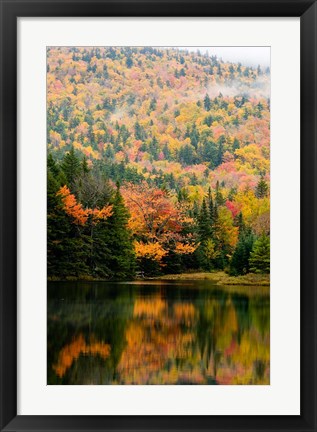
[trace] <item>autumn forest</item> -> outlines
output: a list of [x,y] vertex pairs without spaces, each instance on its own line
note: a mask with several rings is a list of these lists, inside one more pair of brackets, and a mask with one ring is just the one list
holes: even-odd
[[144,48],[114,47],[105,48],[49,47],[47,51],[47,75],[48,215],[48,276],[53,279],[86,278],[120,280],[196,271],[222,270],[233,276],[251,273],[270,273],[270,98],[270,68],[246,66],[242,63],[225,62],[215,56],[193,50],[170,48]]
[[140,47],[48,47],[47,55],[47,383],[53,385],[97,384],[102,385],[144,384],[267,385],[270,381],[270,69],[265,63],[248,63],[240,50],[241,62],[230,61],[214,54],[213,49]]

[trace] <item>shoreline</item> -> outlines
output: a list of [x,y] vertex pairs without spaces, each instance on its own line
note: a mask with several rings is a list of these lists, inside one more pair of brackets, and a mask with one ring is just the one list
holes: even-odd
[[[231,285],[235,286],[239,285],[250,286],[270,286],[270,275],[266,274],[249,274],[238,276],[231,276],[222,271],[218,271],[214,272],[196,272],[188,273],[172,274],[143,278],[135,278],[134,281],[159,280],[173,281],[176,280],[209,280],[215,282],[216,285]],[[78,277],[67,277],[63,279],[59,278],[51,277],[46,279],[49,282],[124,282],[124,280],[104,279],[86,277],[82,278]]]
[[186,273],[166,275],[151,278],[149,279],[176,280],[210,280],[216,282],[217,285],[235,285],[258,286],[270,286],[270,275],[266,274],[256,274],[250,273],[245,275],[235,276],[231,276],[222,271],[218,271],[216,272],[208,272]]

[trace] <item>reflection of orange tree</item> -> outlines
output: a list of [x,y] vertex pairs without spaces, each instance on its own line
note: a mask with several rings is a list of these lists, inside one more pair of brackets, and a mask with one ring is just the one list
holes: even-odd
[[174,316],[177,322],[186,324],[187,326],[191,325],[194,321],[196,313],[194,305],[190,303],[176,303],[173,308]]
[[[157,298],[148,300],[144,299],[136,300],[134,308],[134,319],[127,328],[126,335],[127,347],[123,353],[118,367],[118,371],[120,378],[120,382],[127,384],[176,384],[182,375],[186,375],[186,372],[179,372],[175,364],[175,359],[179,362],[191,362],[192,354],[191,346],[194,340],[194,334],[188,324],[188,321],[194,317],[195,309],[191,304],[181,303],[174,304],[173,308],[169,310],[167,301]],[[170,367],[166,364],[174,360]],[[194,376],[189,379],[195,381]],[[191,373],[189,369],[187,375]]]
[[153,298],[149,300],[143,300],[141,299],[136,301],[134,305],[134,309],[133,314],[136,317],[140,317],[145,316],[149,318],[158,317],[162,315],[162,313],[165,313],[167,305],[166,301],[161,300],[158,296],[154,301]]
[[57,375],[61,378],[65,375],[66,371],[72,366],[73,362],[78,359],[80,355],[84,355],[99,356],[104,359],[108,358],[110,354],[110,345],[100,342],[91,341],[87,344],[82,334],[81,334],[69,344],[64,347],[60,352],[58,356],[58,363],[52,366]]
[[188,383],[204,384],[215,381],[221,384],[269,384],[269,335],[267,331],[262,337],[258,328],[244,329],[240,339],[238,338],[239,328],[239,321],[234,303],[229,297],[224,304],[214,299],[205,302],[202,309],[198,309],[191,303],[179,302],[170,307],[167,302],[159,297],[155,299],[140,299],[135,302],[134,311],[134,318],[129,325],[126,332],[126,339],[127,345],[121,357],[118,367],[119,382],[127,384],[167,384]]
[[138,257],[152,259],[160,263],[165,255],[171,250],[180,255],[188,254],[194,252],[195,248],[193,236],[190,233],[184,234],[184,230],[189,223],[192,223],[192,219],[187,217],[180,205],[175,203],[166,191],[158,188],[150,187],[145,181],[140,184],[127,184],[122,190],[123,195],[131,216],[129,222],[129,226],[135,237],[135,249]]

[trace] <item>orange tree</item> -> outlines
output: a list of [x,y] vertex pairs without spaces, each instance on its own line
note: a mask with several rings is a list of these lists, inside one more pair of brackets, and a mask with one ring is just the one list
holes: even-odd
[[138,184],[126,183],[122,190],[125,201],[130,213],[129,226],[133,234],[136,254],[142,267],[146,267],[144,270],[151,268],[152,271],[164,266],[164,257],[173,254],[179,256],[190,254],[196,250],[195,238],[189,228],[194,220],[186,215],[186,209],[172,199],[168,191],[157,188],[149,185],[144,181]]

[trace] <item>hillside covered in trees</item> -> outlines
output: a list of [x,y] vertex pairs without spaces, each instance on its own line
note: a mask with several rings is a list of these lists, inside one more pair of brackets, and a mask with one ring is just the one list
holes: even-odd
[[252,273],[270,273],[270,98],[270,71],[246,66],[242,63],[226,63],[214,56],[180,49],[142,47],[105,48],[49,47],[47,52],[48,226],[48,276],[57,278],[84,277],[127,279],[140,272],[146,276],[189,271],[223,269],[234,275]]

